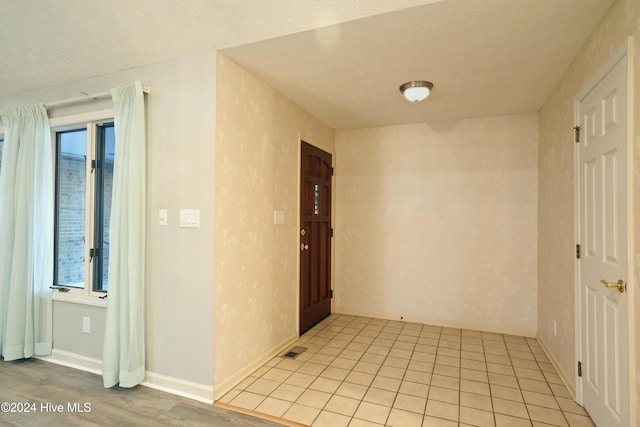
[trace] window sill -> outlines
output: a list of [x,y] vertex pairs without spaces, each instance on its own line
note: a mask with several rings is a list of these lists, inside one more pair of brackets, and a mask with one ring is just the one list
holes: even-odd
[[64,292],[54,291],[52,298],[53,301],[59,301],[78,304],[94,306],[99,307],[106,307],[107,304],[106,299],[101,299],[96,296],[90,296],[85,294],[81,294],[69,292]]

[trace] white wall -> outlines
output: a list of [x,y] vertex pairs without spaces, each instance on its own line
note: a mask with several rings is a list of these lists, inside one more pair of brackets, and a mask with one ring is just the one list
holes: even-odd
[[[76,355],[81,355],[86,358],[98,360],[102,358],[105,322],[106,317],[105,308],[83,304],[78,304],[61,301],[53,301],[53,334],[55,342],[55,350],[62,351]],[[90,320],[90,325],[91,333],[83,333],[83,317],[88,317]]]
[[537,114],[531,114],[448,121],[336,132],[335,307],[337,312],[367,315],[497,331],[535,335],[537,300]]
[[[163,63],[43,89],[0,100],[0,108],[38,102],[50,102],[78,96],[83,92],[100,92],[138,80],[152,89],[147,101],[148,131],[148,196],[146,312],[146,329],[148,381],[207,399],[213,398],[213,263],[214,157],[216,74],[215,51],[177,59]],[[55,302],[54,349],[90,358],[100,357],[102,308],[80,308],[68,303]],[[178,228],[179,209],[200,209],[200,229]],[[82,318],[85,314],[95,318],[90,338],[81,336]],[[103,103],[85,103],[66,112],[104,108]],[[167,209],[169,224],[164,227],[158,226],[158,209]]]

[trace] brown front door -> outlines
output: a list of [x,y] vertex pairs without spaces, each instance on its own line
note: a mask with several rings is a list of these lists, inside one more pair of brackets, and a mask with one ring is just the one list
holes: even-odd
[[331,286],[330,282],[331,262],[331,184],[333,171],[331,154],[325,152],[302,141],[301,160],[301,199],[300,264],[300,335],[331,313]]

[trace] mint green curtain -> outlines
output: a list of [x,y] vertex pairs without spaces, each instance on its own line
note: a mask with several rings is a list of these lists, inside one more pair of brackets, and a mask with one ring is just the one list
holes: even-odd
[[109,285],[107,303],[107,313],[103,360],[103,381],[106,388],[117,384],[121,387],[132,387],[142,382],[145,376],[145,314],[144,305],[146,225],[146,143],[144,94],[140,81],[131,85],[111,90],[115,111],[114,122],[116,146],[115,151],[110,237]]
[[52,307],[50,286],[53,279],[53,237],[54,199],[53,166],[50,125],[45,107],[41,104],[4,110],[0,112],[5,130],[2,163],[0,170],[0,353],[6,361],[52,353]]

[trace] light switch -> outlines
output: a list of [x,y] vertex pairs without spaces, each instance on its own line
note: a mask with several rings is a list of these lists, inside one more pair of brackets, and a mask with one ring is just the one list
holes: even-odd
[[199,228],[199,209],[180,209],[180,227],[187,228]]
[[280,225],[285,224],[285,211],[274,210],[274,224],[276,225]]
[[163,209],[159,210],[159,225],[162,226],[166,226],[167,224],[167,210]]

